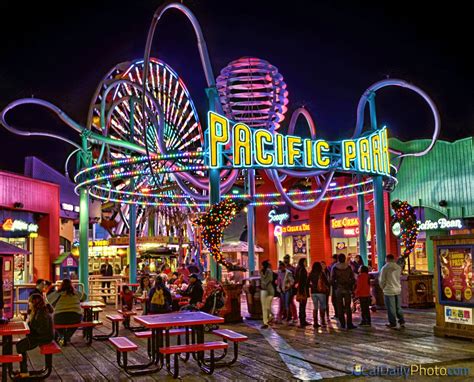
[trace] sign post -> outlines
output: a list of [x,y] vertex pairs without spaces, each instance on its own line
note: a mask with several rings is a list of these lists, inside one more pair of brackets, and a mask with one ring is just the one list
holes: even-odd
[[358,204],[358,208],[359,230],[359,253],[363,261],[364,265],[368,264],[367,241],[365,226],[366,219],[365,212],[365,204],[364,195],[359,195],[357,200]]

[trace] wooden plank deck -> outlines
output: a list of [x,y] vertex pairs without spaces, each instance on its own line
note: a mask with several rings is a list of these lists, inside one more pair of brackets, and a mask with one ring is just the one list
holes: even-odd
[[[474,343],[470,341],[433,337],[433,327],[435,319],[434,310],[405,310],[407,325],[406,329],[392,330],[385,328],[386,311],[379,311],[372,315],[373,326],[369,328],[360,328],[349,331],[340,331],[333,320],[329,328],[316,330],[310,327],[303,330],[293,326],[279,325],[271,329],[272,340],[282,339],[291,347],[276,350],[262,335],[260,329],[261,321],[247,321],[240,324],[222,325],[249,336],[249,340],[239,346],[239,360],[233,367],[216,369],[214,375],[209,376],[201,372],[194,362],[180,363],[180,375],[184,381],[288,381],[297,380],[280,355],[284,354],[308,363],[322,378],[353,379],[352,371],[355,364],[360,364],[366,367],[385,365],[394,367],[401,365],[406,366],[417,363],[425,365],[451,365],[471,367],[472,376],[451,378],[450,381],[472,381],[474,377]],[[54,369],[49,381],[170,381],[174,379],[164,371],[148,376],[131,378],[117,366],[115,351],[107,341],[94,341],[91,346],[87,346],[82,339],[82,335],[79,330],[74,336],[71,345],[62,348],[62,354],[54,355]],[[129,356],[130,363],[146,361],[146,340],[137,339],[133,333],[121,327],[120,336],[126,336],[139,345],[139,350]],[[43,360],[37,349],[29,352],[31,367],[41,368]],[[96,332],[107,333],[111,330],[110,323],[105,319],[105,315],[116,310],[111,305],[101,315],[105,325],[98,328]],[[378,377],[369,379],[373,381],[393,380],[393,377],[385,379]],[[311,311],[312,307],[308,303],[308,317],[312,317]],[[354,322],[358,323],[359,319],[355,314]]]

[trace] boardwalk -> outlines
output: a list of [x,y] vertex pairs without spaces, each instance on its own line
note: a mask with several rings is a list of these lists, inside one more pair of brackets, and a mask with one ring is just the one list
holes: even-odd
[[[303,379],[308,380],[326,378],[341,380],[356,378],[352,376],[353,366],[358,364],[368,368],[372,366],[386,365],[392,367],[415,364],[471,367],[471,377],[457,377],[448,379],[452,381],[472,381],[474,377],[474,342],[434,337],[432,333],[435,318],[433,310],[406,310],[407,327],[403,330],[390,330],[385,328],[385,311],[376,312],[373,316],[374,327],[370,328],[360,328],[347,332],[338,330],[334,323],[326,329],[314,330],[311,326],[305,330],[283,325],[261,332],[259,328],[261,323],[249,321],[239,324],[224,326],[247,335],[250,341],[241,344],[239,361],[232,367],[219,369],[211,376],[203,374],[194,362],[189,362],[180,367],[180,374],[184,381],[249,381],[253,380],[284,381]],[[91,346],[86,346],[79,332],[73,338],[72,345],[64,348],[62,354],[54,356],[54,371],[49,381],[130,381],[133,380],[117,367],[115,352],[107,342],[94,341]],[[135,338],[134,334],[122,328],[120,335],[125,335],[140,345],[138,352],[131,357],[131,363],[138,361],[143,362],[146,357],[146,342]],[[134,381],[174,380],[162,371],[154,375],[134,378]],[[30,359],[34,366],[39,368],[42,362],[40,353],[36,350],[31,352]],[[104,333],[111,331],[109,323],[104,318],[104,326],[97,330]],[[394,378],[378,378],[366,378],[371,381],[394,380]],[[433,377],[415,379],[431,381]],[[112,311],[112,307],[108,307],[107,311]],[[367,380],[362,377],[357,380]],[[359,321],[357,316],[355,322]]]

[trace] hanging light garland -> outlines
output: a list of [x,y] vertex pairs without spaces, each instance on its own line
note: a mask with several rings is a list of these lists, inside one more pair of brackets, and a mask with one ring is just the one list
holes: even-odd
[[208,212],[197,218],[194,222],[196,224],[200,227],[202,240],[212,255],[216,260],[216,262],[227,267],[227,268],[232,267],[232,264],[224,259],[223,258],[221,250],[221,245],[223,238],[223,232],[231,223],[242,207],[238,205],[233,201],[229,199],[226,199],[216,204],[212,205]]
[[401,201],[397,199],[397,200],[392,201],[391,206],[395,213],[392,217],[392,226],[397,223],[400,225],[400,237],[403,244],[405,248],[403,256],[407,257],[414,249],[418,234],[419,230],[416,215],[413,207],[405,201]]

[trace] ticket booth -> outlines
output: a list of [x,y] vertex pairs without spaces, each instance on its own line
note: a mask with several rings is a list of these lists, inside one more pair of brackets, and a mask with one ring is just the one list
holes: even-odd
[[0,270],[1,268],[0,277],[0,316],[9,319],[13,318],[14,312],[14,255],[16,254],[27,255],[29,252],[5,242],[0,241]]

